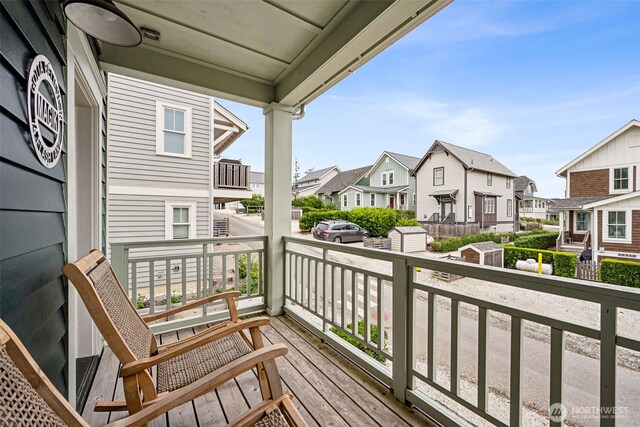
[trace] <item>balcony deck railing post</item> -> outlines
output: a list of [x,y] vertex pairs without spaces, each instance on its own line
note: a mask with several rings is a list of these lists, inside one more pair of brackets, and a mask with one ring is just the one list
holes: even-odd
[[601,303],[601,332],[600,355],[600,406],[601,412],[600,427],[615,426],[616,388],[617,346],[616,340],[617,330],[617,308],[614,304],[608,303]]
[[[408,304],[412,304],[412,298],[410,298],[410,293],[411,287],[408,280],[413,277],[409,270],[406,259],[402,258],[395,258],[393,264],[392,325],[392,342],[393,364],[392,372],[393,384],[393,392],[395,397],[402,402],[406,402],[406,391],[408,383],[407,378],[407,372],[412,363],[408,363],[408,349],[409,333],[413,334],[413,329],[410,331],[408,327]],[[383,331],[378,331],[380,340],[384,335]],[[383,307],[380,307],[380,314],[383,315]]]
[[129,250],[124,248],[126,247],[122,244],[115,243],[111,245],[111,263],[115,273],[118,279],[127,293],[129,289],[128,282],[129,277],[128,276],[128,254]]

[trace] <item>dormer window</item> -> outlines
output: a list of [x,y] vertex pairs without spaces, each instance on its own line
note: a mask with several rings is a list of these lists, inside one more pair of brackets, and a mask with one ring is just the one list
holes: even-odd
[[612,169],[611,178],[612,176],[611,188],[612,192],[622,192],[629,191],[630,187],[630,167],[619,167]]

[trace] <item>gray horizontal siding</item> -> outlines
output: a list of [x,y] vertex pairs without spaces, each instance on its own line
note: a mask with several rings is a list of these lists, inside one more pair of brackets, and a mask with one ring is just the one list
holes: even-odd
[[[109,111],[108,118],[109,140],[109,157],[108,168],[110,180],[127,180],[130,185],[168,183],[173,186],[180,185],[190,188],[194,185],[201,185],[208,189],[210,166],[210,97],[203,95],[116,75],[109,75]],[[181,158],[156,155],[156,101],[166,102],[192,108],[191,130],[192,134],[192,158]]]

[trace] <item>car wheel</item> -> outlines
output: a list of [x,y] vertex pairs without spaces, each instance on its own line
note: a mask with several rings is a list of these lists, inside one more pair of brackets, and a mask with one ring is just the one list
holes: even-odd
[[341,243],[342,241],[341,237],[337,236],[333,239],[333,242],[337,243]]
[[363,238],[369,238],[370,237],[368,233],[364,233],[363,236]]

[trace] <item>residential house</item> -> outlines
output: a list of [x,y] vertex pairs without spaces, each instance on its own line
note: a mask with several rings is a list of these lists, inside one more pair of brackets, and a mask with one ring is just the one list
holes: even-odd
[[592,248],[595,261],[607,258],[632,259],[640,261],[640,120],[631,121],[558,170],[555,175],[566,179],[565,199],[558,199],[552,208],[560,212],[561,235],[558,246],[580,242],[583,250]]
[[526,176],[520,176],[515,179],[515,199],[517,202],[516,217],[519,221],[519,218],[524,217],[542,219],[550,219],[548,210],[550,199],[535,196],[535,194],[538,190],[535,181]]
[[404,210],[415,210],[415,178],[410,174],[421,158],[385,151],[374,164],[361,181],[341,191],[341,197],[353,202],[352,206],[386,207]]
[[108,133],[108,240],[112,243],[123,241],[203,238],[212,236],[212,215],[213,203],[221,203],[250,197],[249,180],[250,169],[236,160],[222,159],[214,163],[213,157],[218,156],[247,129],[246,124],[209,96],[116,74],[109,74]]
[[[358,183],[363,184],[368,183],[366,176],[367,172],[371,169],[371,165],[359,168],[353,169],[339,173],[319,189],[316,191],[316,195],[322,198],[324,202],[333,203],[343,210],[348,210],[358,205],[355,195],[351,198],[347,195],[341,194],[346,189]],[[364,206],[362,203],[362,198],[360,198],[359,206]]]
[[416,212],[417,218],[421,221],[439,223],[464,224],[475,223],[484,231],[502,232],[514,230],[515,216],[514,199],[514,179],[518,176],[490,155],[444,142],[436,140],[414,169],[413,174],[416,178],[416,191],[417,195]]
[[323,169],[310,171],[296,182],[292,187],[292,192],[295,197],[302,197],[312,195],[325,184],[342,171],[336,166],[331,166]]
[[250,188],[252,194],[257,194],[264,197],[265,191],[265,176],[264,172],[259,172],[251,171],[250,182]]

